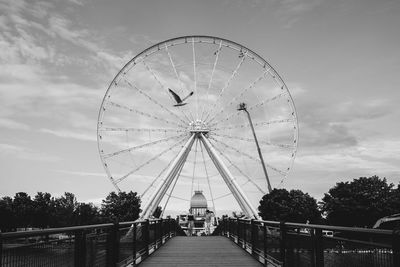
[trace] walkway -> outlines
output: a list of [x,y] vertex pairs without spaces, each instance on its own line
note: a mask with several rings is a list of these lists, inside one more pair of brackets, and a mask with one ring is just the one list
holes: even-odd
[[235,244],[226,237],[218,236],[190,237],[182,237],[178,236],[173,238],[160,248],[152,255],[141,263],[139,267],[156,266],[187,266],[191,267],[200,266],[255,266],[259,267],[263,265],[257,261],[249,254]]

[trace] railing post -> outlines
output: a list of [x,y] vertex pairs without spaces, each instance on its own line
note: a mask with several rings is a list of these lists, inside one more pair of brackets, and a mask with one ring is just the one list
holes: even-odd
[[238,217],[237,220],[237,230],[236,228],[237,236],[237,244],[240,244],[240,237],[239,239],[240,235],[240,221]]
[[135,266],[136,266],[136,255],[137,249],[136,244],[137,246],[136,242],[137,236],[137,223],[133,223],[133,234],[132,238],[133,244],[132,249],[133,261],[132,265]]
[[75,240],[74,247],[74,266],[77,267],[85,267],[86,261],[86,233],[82,230],[76,230],[74,236],[74,242]]
[[163,241],[162,243],[164,234],[164,229],[163,225],[164,221],[161,217],[160,220],[160,244],[162,247]]
[[314,246],[315,252],[315,263],[316,267],[322,267],[324,266],[323,249],[323,242],[322,233],[322,229],[315,229],[315,248]]
[[287,231],[286,227],[285,222],[280,222],[280,235],[281,239],[280,248],[280,259],[282,262],[284,267],[287,266],[286,261],[286,249],[287,243],[286,245],[287,239],[287,235],[286,231]]
[[167,226],[168,234],[168,239],[172,238],[171,237],[171,218],[168,218]]
[[393,230],[392,244],[393,256],[393,266],[400,266],[400,230]]
[[251,233],[251,253],[254,257],[255,253],[256,239],[255,223],[254,219],[251,219],[250,229]]
[[263,246],[264,258],[264,266],[267,266],[267,245],[268,247],[267,243],[268,239],[267,238],[267,227],[265,221],[263,224],[263,230],[264,234],[263,238],[264,248]]
[[243,235],[243,246],[242,246],[246,251],[247,235],[247,223],[244,219],[243,223],[243,227],[242,231]]
[[229,218],[222,218],[222,222],[224,225],[224,234],[226,237],[230,237],[229,230]]
[[158,225],[159,221],[157,220],[155,220],[154,223],[154,250],[158,249],[157,248],[158,232]]
[[2,256],[3,252],[3,241],[1,231],[0,234],[0,266],[3,266],[2,262],[3,254]]
[[148,256],[149,254],[149,239],[150,239],[149,235],[150,227],[150,223],[149,219],[146,219],[144,226],[144,238],[145,252],[145,256]]
[[114,222],[110,229],[110,232],[107,239],[107,248],[106,257],[107,267],[116,267],[117,265],[118,260],[119,256],[119,226],[118,222]]
[[229,238],[231,238],[230,225],[230,219],[229,217],[224,219],[225,223],[225,235]]

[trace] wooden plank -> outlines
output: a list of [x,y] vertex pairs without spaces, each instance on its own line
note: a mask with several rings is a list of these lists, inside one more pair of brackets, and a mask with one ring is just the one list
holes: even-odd
[[202,237],[174,237],[152,255],[141,263],[139,267],[156,266],[187,266],[191,267],[202,266],[255,266],[259,267],[263,265],[253,258],[250,255],[227,238],[220,236],[206,236]]

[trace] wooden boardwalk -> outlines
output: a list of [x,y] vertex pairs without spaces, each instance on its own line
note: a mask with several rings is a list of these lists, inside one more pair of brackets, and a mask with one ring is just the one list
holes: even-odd
[[182,237],[178,236],[173,238],[169,241],[141,263],[140,262],[140,267],[155,266],[187,266],[191,267],[200,266],[255,266],[259,267],[263,265],[253,258],[246,252],[226,237],[218,236],[188,237]]

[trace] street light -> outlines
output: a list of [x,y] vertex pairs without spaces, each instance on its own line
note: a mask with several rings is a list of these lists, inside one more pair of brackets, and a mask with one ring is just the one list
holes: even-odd
[[246,103],[240,103],[239,106],[238,110],[240,111],[244,111],[246,112],[248,117],[249,123],[251,127],[254,138],[257,148],[257,149],[263,169],[267,182],[269,194],[272,190],[272,189],[267,172],[263,158],[256,135],[252,122],[250,114],[247,109]]

